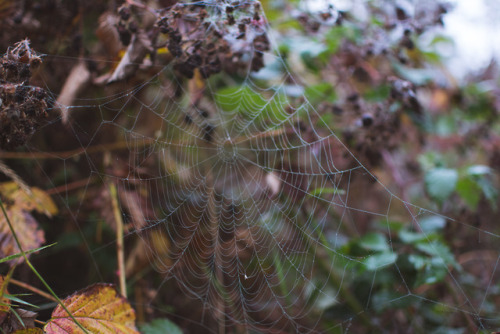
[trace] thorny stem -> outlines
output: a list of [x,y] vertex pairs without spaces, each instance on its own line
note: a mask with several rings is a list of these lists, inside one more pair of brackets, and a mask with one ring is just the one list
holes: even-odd
[[17,245],[26,263],[32,271],[35,274],[45,287],[56,300],[57,302],[84,333],[90,334],[80,323],[73,315],[57,295],[39,273],[32,264],[28,258],[19,240],[11,222],[9,218],[3,203],[2,199],[0,197],[0,206],[4,216],[5,216],[7,223]]
[[119,278],[120,292],[123,297],[127,297],[126,283],[125,272],[124,248],[123,241],[124,235],[123,220],[120,211],[118,203],[116,186],[110,182],[109,187],[113,207],[113,211],[116,224],[117,242],[117,250],[118,270]]

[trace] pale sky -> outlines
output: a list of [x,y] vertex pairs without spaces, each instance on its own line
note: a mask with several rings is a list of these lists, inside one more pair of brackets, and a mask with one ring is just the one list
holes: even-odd
[[445,34],[450,35],[455,41],[455,56],[450,59],[449,65],[451,72],[461,78],[467,71],[476,70],[488,65],[493,56],[500,60],[500,0],[456,0],[452,2],[456,5],[454,10],[445,16]]

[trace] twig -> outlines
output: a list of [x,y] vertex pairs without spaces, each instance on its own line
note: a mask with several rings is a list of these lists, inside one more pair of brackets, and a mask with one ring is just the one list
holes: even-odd
[[[101,153],[112,150],[127,149],[130,147],[130,142],[126,141],[120,141],[118,142],[110,143],[101,145],[97,145],[86,148],[80,148],[68,151],[54,152],[10,152],[0,151],[0,158],[7,159],[67,159],[77,157],[83,154]],[[157,139],[147,138],[135,144],[137,148],[155,143],[159,143]],[[165,145],[175,145],[178,143],[165,143]]]
[[113,207],[113,211],[116,224],[117,244],[117,251],[118,269],[119,279],[120,291],[123,297],[127,298],[125,271],[124,248],[123,244],[124,232],[124,226],[123,221],[119,207],[116,187],[114,183],[110,182],[109,187]]
[[94,183],[98,180],[95,178],[90,177],[92,178],[83,179],[59,186],[45,190],[45,193],[49,195],[58,194],[69,191],[81,188]]
[[29,195],[32,195],[31,190],[29,186],[16,174],[14,170],[13,170],[2,162],[1,160],[0,162],[0,172],[1,172],[11,179],[24,191]]
[[57,303],[57,299],[53,297],[53,296],[26,283],[19,281],[15,279],[11,278],[9,281],[9,282],[25,289],[33,292],[47,299]]

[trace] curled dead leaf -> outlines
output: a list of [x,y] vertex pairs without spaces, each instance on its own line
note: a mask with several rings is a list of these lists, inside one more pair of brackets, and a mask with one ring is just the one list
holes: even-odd
[[69,110],[68,106],[73,104],[74,100],[78,95],[90,81],[91,77],[90,71],[87,68],[86,64],[81,60],[76,66],[74,66],[66,80],[66,81],[58,98],[56,104],[59,108],[61,113],[63,123],[67,123],[69,116]]
[[125,53],[117,67],[107,82],[108,84],[122,80],[127,78],[134,74],[135,72],[142,63],[147,54],[153,51],[150,39],[145,32],[141,31],[133,35]]
[[26,330],[35,328],[35,323],[34,323],[37,313],[18,308],[14,309],[11,308],[5,320],[0,327],[0,332],[5,333],[33,333]]

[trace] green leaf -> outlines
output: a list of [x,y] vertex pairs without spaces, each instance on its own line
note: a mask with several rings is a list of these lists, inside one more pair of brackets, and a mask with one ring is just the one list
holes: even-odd
[[427,190],[430,196],[439,201],[442,202],[448,198],[456,188],[457,183],[458,179],[458,172],[454,169],[440,168],[436,168],[429,171],[425,176],[425,182]]
[[425,235],[426,234],[413,232],[406,229],[402,229],[399,233],[399,237],[403,243],[408,244],[413,244],[420,241],[425,240],[427,240],[427,236]]
[[[9,261],[23,256],[22,253],[17,253],[0,259],[0,263],[7,262]],[[58,243],[54,243],[49,245],[48,245],[30,250],[26,251],[25,252],[26,255],[37,252],[55,245]]]
[[469,177],[466,177],[459,180],[456,187],[456,191],[465,202],[472,210],[476,209],[478,204],[481,197],[481,189],[478,184]]
[[491,177],[493,173],[490,167],[483,165],[473,165],[466,169],[466,176],[459,180],[457,187],[457,191],[469,207],[476,209],[482,194],[488,200],[493,208],[496,208],[496,204],[498,195],[498,191],[492,182]]
[[421,255],[411,254],[408,257],[408,262],[411,263],[414,268],[414,269],[419,270],[423,269],[426,264],[428,263],[429,259],[430,258]]
[[309,193],[309,196],[313,197],[317,196],[321,196],[323,194],[328,194],[343,195],[345,194],[345,190],[337,188],[327,187],[323,188],[317,188],[311,191],[313,192]]
[[498,191],[497,189],[488,178],[484,177],[481,177],[477,182],[478,185],[481,189],[484,195],[494,209],[496,209],[497,205]]
[[364,264],[367,270],[373,271],[378,270],[382,267],[395,263],[398,255],[392,252],[382,252],[384,253],[380,253],[373,255],[369,256],[363,260],[363,264]]
[[38,306],[34,305],[23,300],[16,296],[5,293],[4,293],[3,297],[13,302],[23,305],[29,306],[33,308],[38,308]]
[[372,298],[371,303],[373,307],[376,312],[381,312],[387,309],[402,309],[406,308],[410,305],[416,301],[411,298],[412,297],[407,295],[403,296],[399,293],[395,291],[389,290],[382,290],[382,291],[375,293]]
[[385,252],[390,251],[390,249],[385,236],[379,233],[371,233],[364,235],[358,242],[359,246],[371,251],[381,252]]
[[467,170],[467,174],[471,176],[483,176],[489,174],[493,173],[492,172],[491,168],[489,166],[481,165],[472,165],[474,166],[470,166]]
[[447,245],[440,241],[435,240],[431,242],[421,242],[416,245],[417,249],[435,258],[437,262],[439,262],[441,266],[444,265],[452,265],[458,268],[458,262],[457,264],[453,255]]
[[281,93],[277,93],[268,101],[264,100],[261,96],[261,98],[265,103],[259,114],[255,117],[255,121],[259,121],[264,122],[273,126],[277,125],[281,123],[291,116],[286,110],[285,106],[289,104],[288,99],[285,94]]
[[432,215],[432,216],[425,217],[419,220],[419,225],[423,232],[427,233],[431,233],[435,232],[444,228],[446,224],[446,222],[445,218],[436,215]]
[[413,254],[408,257],[408,261],[412,264],[417,271],[417,275],[415,283],[416,287],[426,284],[434,284],[442,281],[446,276],[448,272],[447,267],[440,258],[434,257],[427,257],[420,255],[415,255]]
[[[266,104],[266,100],[259,94],[255,92],[246,86],[236,86],[234,87],[228,87],[218,90],[215,95],[215,100],[219,107],[225,111],[238,111],[245,115],[252,114],[252,110],[261,110]],[[242,105],[248,106],[248,109],[241,108]]]
[[150,323],[140,326],[140,329],[143,334],[166,334],[164,333],[173,334],[183,334],[182,330],[174,323],[168,319],[163,318],[161,319],[155,319]]
[[349,40],[355,43],[359,42],[359,41],[363,35],[362,30],[358,27],[354,25],[345,24],[341,26],[336,26],[329,30],[325,35],[325,41],[327,46],[325,50],[320,54],[320,59],[327,60],[329,56],[337,52],[341,44],[345,40]]
[[333,102],[337,99],[336,94],[333,86],[329,83],[324,82],[314,85],[309,86],[305,88],[304,94],[309,101],[313,104],[315,103],[324,101]]
[[404,66],[397,64],[392,64],[398,74],[403,78],[413,83],[418,86],[426,84],[434,79],[434,71],[427,69],[417,69]]
[[379,102],[383,101],[388,98],[390,93],[391,89],[389,85],[379,85],[374,87],[373,87],[366,92],[363,95],[366,100]]

